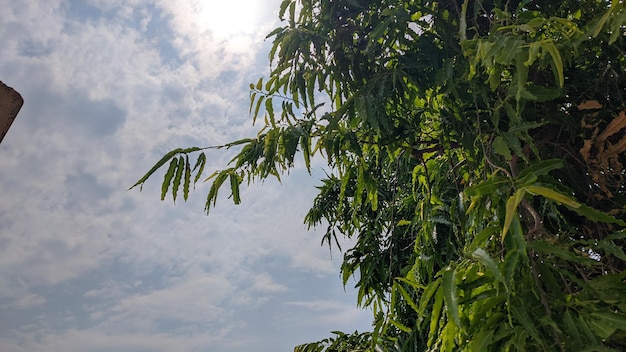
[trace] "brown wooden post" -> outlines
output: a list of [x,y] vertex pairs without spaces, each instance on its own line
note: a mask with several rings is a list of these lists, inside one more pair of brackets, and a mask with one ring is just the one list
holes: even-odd
[[24,101],[20,94],[0,81],[0,144],[16,117],[22,106]]

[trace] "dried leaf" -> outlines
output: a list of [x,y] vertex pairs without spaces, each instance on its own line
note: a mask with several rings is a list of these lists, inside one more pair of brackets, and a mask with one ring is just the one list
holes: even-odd
[[598,142],[603,142],[609,137],[615,134],[624,128],[626,128],[626,115],[623,110],[615,119],[614,118],[598,137]]
[[596,100],[588,100],[583,102],[577,106],[578,110],[584,110],[601,109],[603,106]]

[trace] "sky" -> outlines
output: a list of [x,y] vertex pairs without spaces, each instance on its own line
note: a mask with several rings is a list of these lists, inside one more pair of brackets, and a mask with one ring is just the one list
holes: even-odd
[[[225,198],[208,217],[203,210],[208,184],[199,185],[187,203],[158,200],[162,171],[147,182],[142,191],[128,190],[163,154],[176,147],[209,146],[255,135],[260,126],[253,126],[248,111],[250,83],[269,73],[268,51],[271,44],[264,36],[278,25],[279,0],[0,0],[0,80],[20,93],[25,102],[0,148],[0,352],[76,351],[292,351],[294,345],[327,338],[334,329],[348,332],[369,330],[372,312],[357,310],[353,281],[344,289],[338,272],[342,254],[321,246],[322,229],[308,230],[302,222],[323,172],[320,159],[309,176],[301,163],[280,183],[271,179],[242,191],[243,204],[235,206]],[[208,172],[224,167],[234,152],[208,151]]]

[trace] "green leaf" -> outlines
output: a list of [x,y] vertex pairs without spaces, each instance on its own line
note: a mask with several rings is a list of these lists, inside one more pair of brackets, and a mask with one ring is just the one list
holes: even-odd
[[600,222],[617,224],[620,226],[626,226],[626,222],[625,222],[610,215],[590,207],[582,204],[578,207],[574,208],[569,208],[578,214],[587,218],[591,220]]
[[194,179],[194,188],[196,183],[197,183],[201,176],[206,163],[206,157],[204,153],[201,153],[196,161],[196,162],[192,171],[195,171],[198,167],[198,171]]
[[275,124],[274,115],[274,111],[273,106],[272,99],[266,99],[265,102],[265,107],[267,115],[269,118],[272,126],[276,125]]
[[493,176],[488,179],[477,184],[469,187],[464,190],[465,195],[469,197],[485,195],[492,194],[501,187],[511,182],[508,178],[500,176]]
[[434,281],[428,284],[424,290],[423,294],[420,296],[419,305],[419,312],[426,312],[426,309],[432,298],[435,293],[439,292],[439,288],[441,284],[441,278],[439,278]]
[[258,96],[257,99],[253,116],[253,123],[255,122],[258,116],[261,105],[265,99],[266,97],[262,95],[260,96]]
[[556,191],[546,187],[538,186],[534,185],[530,185],[523,188],[530,193],[534,195],[540,195],[551,200],[555,201],[559,203],[575,209],[580,207],[581,203],[578,202],[568,196]]
[[490,351],[489,347],[493,342],[493,336],[495,332],[495,329],[483,329],[477,334],[476,334],[470,343],[469,351]]
[[302,135],[300,139],[300,144],[302,151],[303,158],[305,162],[306,170],[310,173],[311,169],[310,160],[311,156],[311,152],[310,137],[306,135]]
[[407,333],[411,333],[412,330],[408,327],[390,318],[389,321],[390,323],[399,329]]
[[586,265],[592,266],[596,265],[600,265],[601,263],[587,257],[583,257],[575,254],[569,250],[558,245],[547,242],[543,240],[538,240],[527,243],[527,247],[541,253],[546,254],[554,255],[562,259],[573,262]]
[[461,323],[459,318],[458,305],[457,286],[456,288],[455,274],[456,272],[454,268],[448,267],[443,271],[442,282],[442,287],[447,310],[448,314],[458,327]]
[[290,4],[291,4],[292,0],[283,0],[280,6],[279,14],[279,18],[283,21],[284,17],[286,11]]
[[505,160],[511,160],[512,156],[509,148],[507,144],[502,136],[497,136],[494,140],[492,144],[495,151],[499,154],[505,158]]
[[618,246],[607,238],[603,239],[605,240],[600,241],[596,247],[597,249],[602,250],[607,254],[613,255],[617,258],[622,260],[622,261],[626,262],[626,254],[621,246]]
[[[252,111],[254,104],[256,98],[257,92],[252,92],[250,96],[249,114],[252,114]],[[254,84],[251,83],[250,86],[251,89],[254,89]],[[253,123],[254,125],[254,122]]]
[[518,267],[519,258],[520,256],[518,250],[510,250],[506,255],[504,261],[504,270],[505,284],[507,287],[510,286],[514,276],[517,271]]
[[612,0],[612,2],[611,6],[600,19],[595,25],[595,28],[592,35],[594,38],[597,37],[609,19],[618,2],[617,0]]
[[438,328],[442,311],[444,300],[443,288],[442,290],[441,286],[435,293],[435,301],[432,308],[431,314],[431,318],[429,326],[429,338],[427,344],[428,347],[432,347],[435,340],[438,335]]
[[180,156],[178,162],[177,170],[173,179],[172,192],[173,200],[175,204],[177,193],[179,189],[183,175],[184,170],[186,166],[185,160],[183,156]]
[[525,85],[525,89],[535,98],[532,100],[539,102],[544,102],[553,100],[559,97],[563,94],[563,89],[557,88],[559,87],[554,87],[548,88],[531,84],[532,85],[526,86]]
[[528,314],[529,312],[525,305],[522,301],[518,300],[510,303],[509,307],[512,317],[519,322],[520,322],[523,327],[531,336],[535,341],[541,344],[542,342],[541,336],[536,328],[537,325],[531,318]]
[[502,233],[502,242],[507,234],[513,220],[513,218],[517,216],[517,208],[519,204],[523,198],[525,194],[525,189],[521,188],[513,195],[507,200],[506,205],[506,210]]
[[535,174],[536,176],[540,176],[547,175],[551,171],[563,168],[564,165],[562,159],[547,159],[549,160],[544,160],[531,165],[519,172],[518,178],[522,178],[530,174]]
[[529,335],[526,331],[525,329],[519,327],[512,332],[512,337],[509,341],[510,345],[515,346],[515,350],[513,349],[507,348],[508,351],[527,351],[528,349],[526,345],[526,339],[527,341]]
[[536,174],[532,173],[527,173],[522,177],[518,176],[514,181],[515,187],[518,188],[523,188],[529,185],[532,185],[536,183],[538,178]]
[[231,191],[233,198],[233,202],[236,204],[241,204],[240,191],[241,178],[235,172],[231,172],[229,176],[230,181]]
[[472,258],[483,264],[488,271],[493,275],[496,280],[506,285],[505,279],[497,264],[485,250],[481,248],[477,248],[472,254]]
[[[566,299],[564,294],[562,290],[562,287],[556,278],[554,270],[552,266],[553,262],[548,262],[547,266],[545,260],[544,262],[540,262],[535,265],[538,272],[541,278],[542,283],[546,288],[549,293],[555,297],[555,300],[560,300],[565,301]],[[558,274],[558,271],[555,273]]]
[[399,227],[402,226],[407,226],[412,224],[413,223],[409,220],[399,220],[397,224],[395,225]]
[[602,339],[607,338],[611,336],[618,329],[626,332],[626,315],[605,310],[603,311],[596,311],[591,313],[590,316],[593,318],[590,322],[592,328]]
[[205,211],[209,214],[210,207],[215,206],[217,199],[218,192],[222,185],[228,177],[234,170],[232,169],[221,170],[223,171],[217,171],[206,179],[215,178],[208,193],[207,198],[205,205]]
[[164,177],[161,190],[161,198],[162,202],[164,200],[168,190],[170,184],[175,172],[176,172],[178,163],[178,159],[177,158],[173,158],[170,163],[169,167]]
[[551,42],[543,42],[541,47],[549,52],[553,60],[554,64],[556,70],[555,75],[558,81],[559,87],[564,87],[564,81],[563,64],[561,56],[558,50],[555,45]]
[[466,40],[467,24],[467,9],[469,1],[470,0],[464,0],[462,4],[462,8],[461,12],[459,28],[459,36],[461,40],[461,42]]
[[186,154],[185,159],[185,172],[184,176],[183,193],[184,200],[187,201],[189,193],[191,174],[191,170],[188,156]]
[[417,313],[419,313],[419,309],[410,295],[402,285],[398,284],[396,286],[397,289],[400,293],[406,303]]
[[[147,173],[143,176],[132,186],[127,190],[129,190],[139,185],[141,185],[157,170],[161,167],[169,160],[179,153],[187,153],[199,150],[202,148],[191,148],[187,149],[177,148],[165,154]],[[140,189],[141,191],[141,186]]]
[[583,340],[581,339],[581,335],[577,327],[581,322],[574,320],[574,315],[570,309],[567,309],[563,315],[563,324],[565,328],[563,332],[570,336],[572,346],[580,346],[583,344]]
[[479,232],[475,237],[467,248],[468,253],[473,253],[477,248],[485,243],[487,239],[499,230],[499,226],[491,224]]

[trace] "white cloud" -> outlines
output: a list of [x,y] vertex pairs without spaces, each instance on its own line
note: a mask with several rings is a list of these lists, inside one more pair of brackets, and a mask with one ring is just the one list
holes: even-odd
[[144,294],[138,294],[123,298],[116,306],[109,310],[115,317],[109,320],[113,328],[120,331],[128,331],[135,326],[149,325],[164,321],[172,320],[180,322],[202,324],[216,321],[221,322],[227,319],[229,314],[223,305],[237,290],[224,277],[205,275],[195,277],[185,277],[168,283],[166,287]]
[[253,276],[252,281],[253,279],[252,289],[260,292],[265,293],[282,292],[287,290],[286,286],[279,284],[275,282],[271,275],[266,272],[263,272]]
[[20,309],[29,308],[42,305],[46,303],[46,299],[43,297],[30,293],[28,293],[18,298],[14,303],[14,307]]

